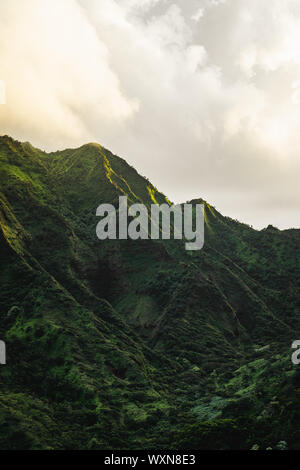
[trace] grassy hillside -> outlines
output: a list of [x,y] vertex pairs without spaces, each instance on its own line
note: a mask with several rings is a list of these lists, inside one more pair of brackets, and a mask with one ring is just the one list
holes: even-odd
[[7,365],[0,367],[0,449],[54,449],[227,448],[276,447],[279,441],[286,441],[289,448],[299,448],[300,400],[300,370],[291,363],[291,344],[300,334],[299,306],[300,230],[280,231],[271,226],[260,232],[224,216],[203,200],[205,207],[205,246],[200,252],[186,252],[181,241],[98,240],[95,231],[97,222],[96,209],[99,204],[108,202],[117,206],[119,195],[126,195],[130,203],[139,202],[146,204],[169,202],[164,195],[123,160],[96,143],[49,154],[5,136],[0,138],[0,226],[1,283],[0,306],[0,338],[7,343]]

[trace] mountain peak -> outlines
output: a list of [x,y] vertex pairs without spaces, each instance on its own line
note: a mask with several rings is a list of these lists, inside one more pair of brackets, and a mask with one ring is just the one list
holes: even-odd
[[[78,148],[46,153],[3,135],[0,140],[1,183],[0,202],[1,306],[0,338],[5,340],[8,353],[7,364],[1,367],[0,448],[53,448],[114,449],[159,448],[251,448],[254,442],[262,442],[265,448],[287,436],[292,445],[299,445],[299,402],[298,398],[299,378],[292,366],[288,351],[295,331],[299,328],[299,263],[300,231],[291,234],[271,229],[259,232],[223,216],[201,198],[190,201],[205,204],[205,240],[203,250],[187,255],[181,240],[98,240],[96,236],[96,209],[101,202],[117,204],[120,195],[126,195],[130,203],[159,204],[167,202],[166,197],[124,160],[98,144],[90,143]],[[273,418],[279,431],[274,431]]]

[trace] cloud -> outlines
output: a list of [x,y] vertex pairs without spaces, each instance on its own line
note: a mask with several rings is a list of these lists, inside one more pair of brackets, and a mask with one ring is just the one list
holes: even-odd
[[264,2],[252,0],[211,1],[207,0],[68,0],[2,0],[0,6],[0,78],[7,84],[7,104],[0,107],[0,126],[3,131],[47,149],[77,145],[90,140],[97,141],[124,157],[176,202],[203,196],[226,214],[259,227],[272,223],[282,227],[299,226],[300,191],[296,175],[299,170],[299,131],[300,107],[299,103],[300,55],[298,48],[300,37],[300,8],[296,0]]
[[0,58],[0,73],[7,86],[7,106],[0,116],[0,123],[2,130],[21,137],[28,135],[35,141],[46,147],[80,142],[84,139],[90,139],[92,135],[84,117],[89,112],[96,121],[118,122],[127,119],[138,110],[138,102],[125,96],[122,91],[119,79],[111,69],[109,62],[109,51],[105,44],[99,39],[95,30],[76,1],[70,0],[26,0],[22,3],[17,0],[3,1],[0,7],[0,42],[2,46]]

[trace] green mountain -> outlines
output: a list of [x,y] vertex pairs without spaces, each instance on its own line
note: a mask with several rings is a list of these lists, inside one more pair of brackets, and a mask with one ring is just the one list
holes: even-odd
[[300,449],[300,367],[291,363],[291,343],[300,336],[299,300],[300,229],[280,231],[271,226],[261,232],[222,215],[202,198],[191,202],[205,204],[205,246],[198,252],[186,252],[183,242],[176,240],[99,240],[96,236],[96,208],[102,203],[118,204],[119,195],[126,195],[130,203],[142,202],[146,205],[168,202],[165,196],[123,160],[97,144],[89,144],[76,149],[47,153],[6,136],[0,138],[0,169],[1,192],[0,232],[1,278],[0,311],[0,339],[7,343],[7,364],[0,367],[0,449],[248,449],[255,445],[274,448],[283,440],[289,448]]

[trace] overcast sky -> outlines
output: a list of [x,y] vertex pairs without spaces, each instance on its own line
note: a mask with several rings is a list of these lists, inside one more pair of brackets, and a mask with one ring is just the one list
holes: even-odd
[[0,134],[9,134],[19,140],[29,140],[32,144],[48,151],[77,146],[90,141],[97,142],[124,158],[176,203],[202,196],[224,214],[259,228],[272,224],[281,228],[300,227],[300,4],[299,0],[24,0],[0,0],[0,79],[6,86],[6,104],[0,105]]

